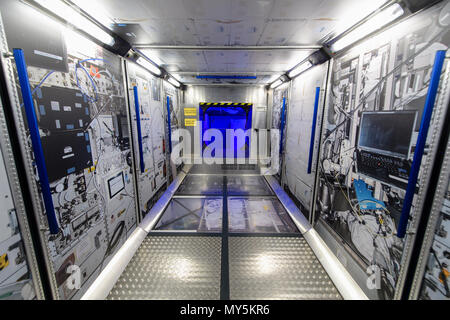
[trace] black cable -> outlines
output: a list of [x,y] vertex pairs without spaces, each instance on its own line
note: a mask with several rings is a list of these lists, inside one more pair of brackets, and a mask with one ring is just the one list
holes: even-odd
[[116,227],[108,244],[107,249],[105,255],[105,257],[109,255],[111,252],[117,245],[125,228],[125,221],[123,220],[121,221],[120,221]]

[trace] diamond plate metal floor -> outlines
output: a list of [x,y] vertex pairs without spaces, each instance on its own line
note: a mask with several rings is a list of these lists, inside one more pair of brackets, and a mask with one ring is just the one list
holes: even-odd
[[[233,190],[233,180],[235,185],[247,185],[242,181],[237,184],[238,178],[206,176],[188,176],[185,185],[191,180],[199,183],[192,189],[198,192],[200,184],[207,190],[211,189],[206,182],[215,180],[217,193],[223,193],[223,200],[218,194],[214,197],[173,197],[171,202],[182,202],[181,207],[174,207],[172,211],[164,213],[160,222],[168,219],[183,224],[173,229],[180,231],[194,229],[186,225],[186,221],[177,218],[187,210],[198,215],[194,224],[197,231],[203,202],[209,200],[219,201],[222,205],[217,208],[220,213],[220,224],[214,236],[183,234],[174,231],[172,235],[154,234],[147,237],[141,245],[109,294],[108,299],[181,299],[192,300],[227,299],[237,300],[244,299],[338,299],[342,298],[306,241],[300,235],[295,236],[296,229],[289,217],[286,218],[293,228],[288,230],[282,229],[273,220],[267,221],[267,215],[273,211],[280,220],[286,212],[276,198],[253,195],[255,188],[249,190],[253,197],[232,197],[226,190]],[[236,219],[245,213],[237,207],[246,209],[245,214],[249,221],[258,226],[274,225],[277,232],[285,233],[271,236],[271,231],[266,228],[235,228]],[[270,190],[261,177],[251,177],[255,185],[263,190]],[[235,203],[237,200],[250,202],[246,205]],[[232,234],[238,231],[247,235]],[[223,189],[225,181],[231,182]]]
[[299,299],[342,299],[332,282],[304,238],[290,237],[229,237],[229,265],[230,299]]
[[221,264],[221,237],[149,236],[144,241],[109,294],[108,299],[112,300],[129,299],[139,300],[146,299],[168,299],[211,300],[220,298]]

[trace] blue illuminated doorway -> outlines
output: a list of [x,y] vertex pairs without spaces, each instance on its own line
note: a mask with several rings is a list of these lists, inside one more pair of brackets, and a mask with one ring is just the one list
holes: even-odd
[[[214,141],[204,141],[203,136],[204,132],[209,129],[217,129],[221,131],[223,138],[223,157],[226,158],[226,129],[235,129],[233,130],[241,129],[245,131],[252,127],[252,103],[200,103],[199,110],[199,120],[202,121],[202,153],[206,147]],[[249,158],[250,150],[250,137],[245,137],[245,158]],[[234,158],[237,158],[238,152],[237,147],[237,138],[235,138],[234,145]],[[215,156],[215,152],[213,152],[211,156]]]

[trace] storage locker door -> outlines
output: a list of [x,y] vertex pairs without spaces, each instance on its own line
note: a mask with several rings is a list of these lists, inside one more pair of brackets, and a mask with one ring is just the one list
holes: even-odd
[[165,151],[163,103],[161,99],[161,80],[135,64],[127,62],[128,86],[133,133],[133,138],[135,149],[137,184],[139,199],[140,213],[142,217],[146,215],[156,201],[156,195],[158,191],[162,190],[167,180],[166,173],[166,158]]
[[[273,100],[271,118],[271,122],[270,129],[279,130],[279,138],[280,136],[279,145],[279,152],[280,152],[277,164],[272,164],[273,169],[279,169],[274,176],[280,181],[283,169],[283,156],[286,144],[286,117],[290,102],[289,99],[289,85],[283,85],[273,91]],[[272,150],[277,147],[271,145]],[[272,159],[272,161],[276,161],[276,159]]]
[[325,91],[325,87],[328,69],[328,63],[326,63],[315,67],[302,74],[293,80],[291,91],[291,101],[287,116],[288,120],[287,125],[285,160],[286,164],[286,183],[291,194],[295,196],[302,206],[302,213],[309,218],[312,202],[312,198],[315,178],[317,158],[318,144],[320,137],[320,127],[322,115]]
[[36,299],[43,299],[44,297],[41,281],[34,252],[26,213],[15,166],[12,148],[8,133],[2,101],[0,99],[0,182],[0,292],[0,300],[13,300],[23,299],[27,300]]

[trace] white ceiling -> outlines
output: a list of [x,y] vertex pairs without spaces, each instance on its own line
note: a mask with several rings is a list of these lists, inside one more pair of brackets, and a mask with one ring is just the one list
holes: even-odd
[[[97,12],[102,12],[116,24],[113,29],[134,45],[143,44],[157,45],[234,46],[275,46],[318,45],[324,37],[341,32],[386,2],[388,0],[126,0],[97,0],[94,7],[96,11],[91,13],[95,18]],[[287,51],[283,50],[271,51],[192,51],[170,50],[154,50],[148,54],[169,70],[205,72],[274,71],[284,72],[305,58],[305,51]],[[92,8],[92,0],[77,0],[76,3],[86,3]]]
[[[140,51],[163,65],[169,71],[215,72],[262,72],[266,71],[273,72],[282,72],[293,67],[315,50],[261,50],[257,51],[245,50],[180,50],[173,49],[169,50],[155,50],[141,49]],[[181,69],[178,68],[181,63]]]

